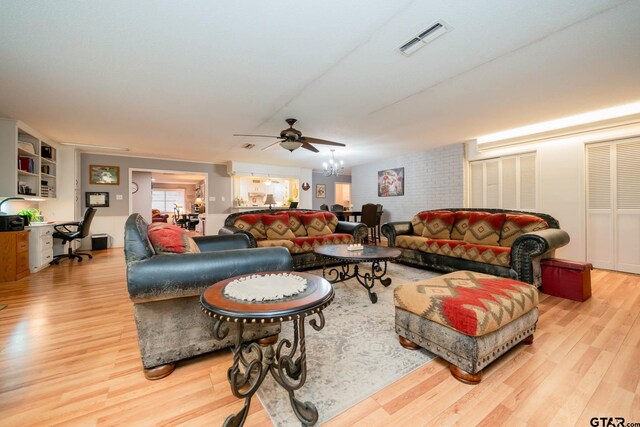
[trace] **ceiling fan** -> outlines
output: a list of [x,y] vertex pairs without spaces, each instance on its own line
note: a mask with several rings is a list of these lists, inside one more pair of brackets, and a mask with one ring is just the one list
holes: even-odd
[[325,140],[321,139],[303,136],[301,132],[292,126],[298,121],[293,118],[288,118],[286,121],[290,127],[281,131],[279,136],[265,135],[239,134],[235,134],[232,136],[248,136],[261,137],[276,138],[280,140],[262,149],[263,151],[271,148],[279,144],[283,148],[291,152],[301,147],[314,152],[320,152],[310,143],[317,144],[345,147],[345,144]]

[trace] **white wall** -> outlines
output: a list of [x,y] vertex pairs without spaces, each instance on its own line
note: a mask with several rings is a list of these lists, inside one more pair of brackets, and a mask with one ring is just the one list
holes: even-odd
[[135,182],[138,186],[138,190],[136,193],[132,193],[131,200],[132,212],[140,213],[145,220],[150,224],[152,218],[151,214],[152,206],[152,176],[151,172],[132,171],[132,182]]
[[[352,167],[352,197],[354,206],[359,207],[366,203],[382,204],[384,208],[382,222],[397,221],[408,221],[418,212],[430,209],[463,207],[464,197],[464,144],[456,144],[427,151],[387,159]],[[405,186],[404,196],[388,197],[377,197],[377,177],[378,171],[404,167]]]
[[559,220],[562,229],[570,235],[571,243],[555,252],[557,257],[580,261],[586,261],[586,219],[585,144],[594,142],[619,139],[640,134],[640,125],[629,125],[602,131],[585,133],[542,142],[495,149],[479,152],[475,143],[467,143],[468,160],[484,159],[518,153],[535,151],[537,155],[538,179],[538,211],[549,214]]

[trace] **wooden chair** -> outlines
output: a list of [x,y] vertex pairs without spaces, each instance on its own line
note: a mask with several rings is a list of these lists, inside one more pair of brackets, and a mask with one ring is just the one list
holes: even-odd
[[339,204],[335,204],[331,206],[331,212],[333,212],[336,216],[339,221],[346,221],[346,220],[345,216],[340,212],[344,212],[344,206]]
[[324,204],[323,203],[320,207],[320,210],[329,211],[328,205]]
[[369,234],[367,237],[367,242],[369,242],[369,235],[371,235],[371,239],[375,246],[380,241],[380,237],[377,226],[379,222],[378,221],[378,214],[377,205],[369,203],[362,206],[362,211],[361,222],[365,224],[368,228]]

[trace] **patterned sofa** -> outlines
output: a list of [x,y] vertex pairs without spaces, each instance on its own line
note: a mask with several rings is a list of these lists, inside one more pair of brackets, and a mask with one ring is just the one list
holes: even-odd
[[343,244],[358,243],[369,234],[365,224],[342,221],[338,221],[337,217],[332,212],[297,209],[279,210],[272,209],[235,213],[228,216],[225,221],[224,227],[219,230],[219,234],[245,234],[250,240],[251,247],[284,247],[288,249],[292,257],[294,271],[322,266],[322,257],[314,253],[314,248],[322,245],[333,244]]
[[415,215],[411,221],[386,223],[382,226],[381,231],[387,238],[389,247],[396,247],[403,251],[399,261],[411,265],[445,271],[470,270],[514,279],[540,286],[540,259],[553,257],[555,249],[566,245],[569,241],[569,235],[564,231],[559,229],[559,222],[549,215],[538,213],[497,209],[469,209],[447,209],[424,211]]

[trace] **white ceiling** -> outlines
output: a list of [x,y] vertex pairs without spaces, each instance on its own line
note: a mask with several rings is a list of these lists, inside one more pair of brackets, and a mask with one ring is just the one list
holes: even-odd
[[[276,134],[285,127],[284,118],[297,117],[297,128],[309,136],[346,143],[347,148],[338,148],[335,155],[351,166],[407,152],[417,152],[514,127],[640,100],[640,0],[622,1],[608,0],[376,1],[368,0],[282,1],[138,0],[29,2],[0,0],[0,116],[18,118],[55,140],[130,148],[130,154],[220,163],[235,160],[316,168],[330,156],[328,147],[319,146],[320,155],[301,149],[290,153],[278,147],[265,152],[258,150],[274,140],[232,137],[233,133]],[[395,49],[440,18],[454,29],[407,58]],[[252,151],[239,148],[248,142],[258,145]]]

